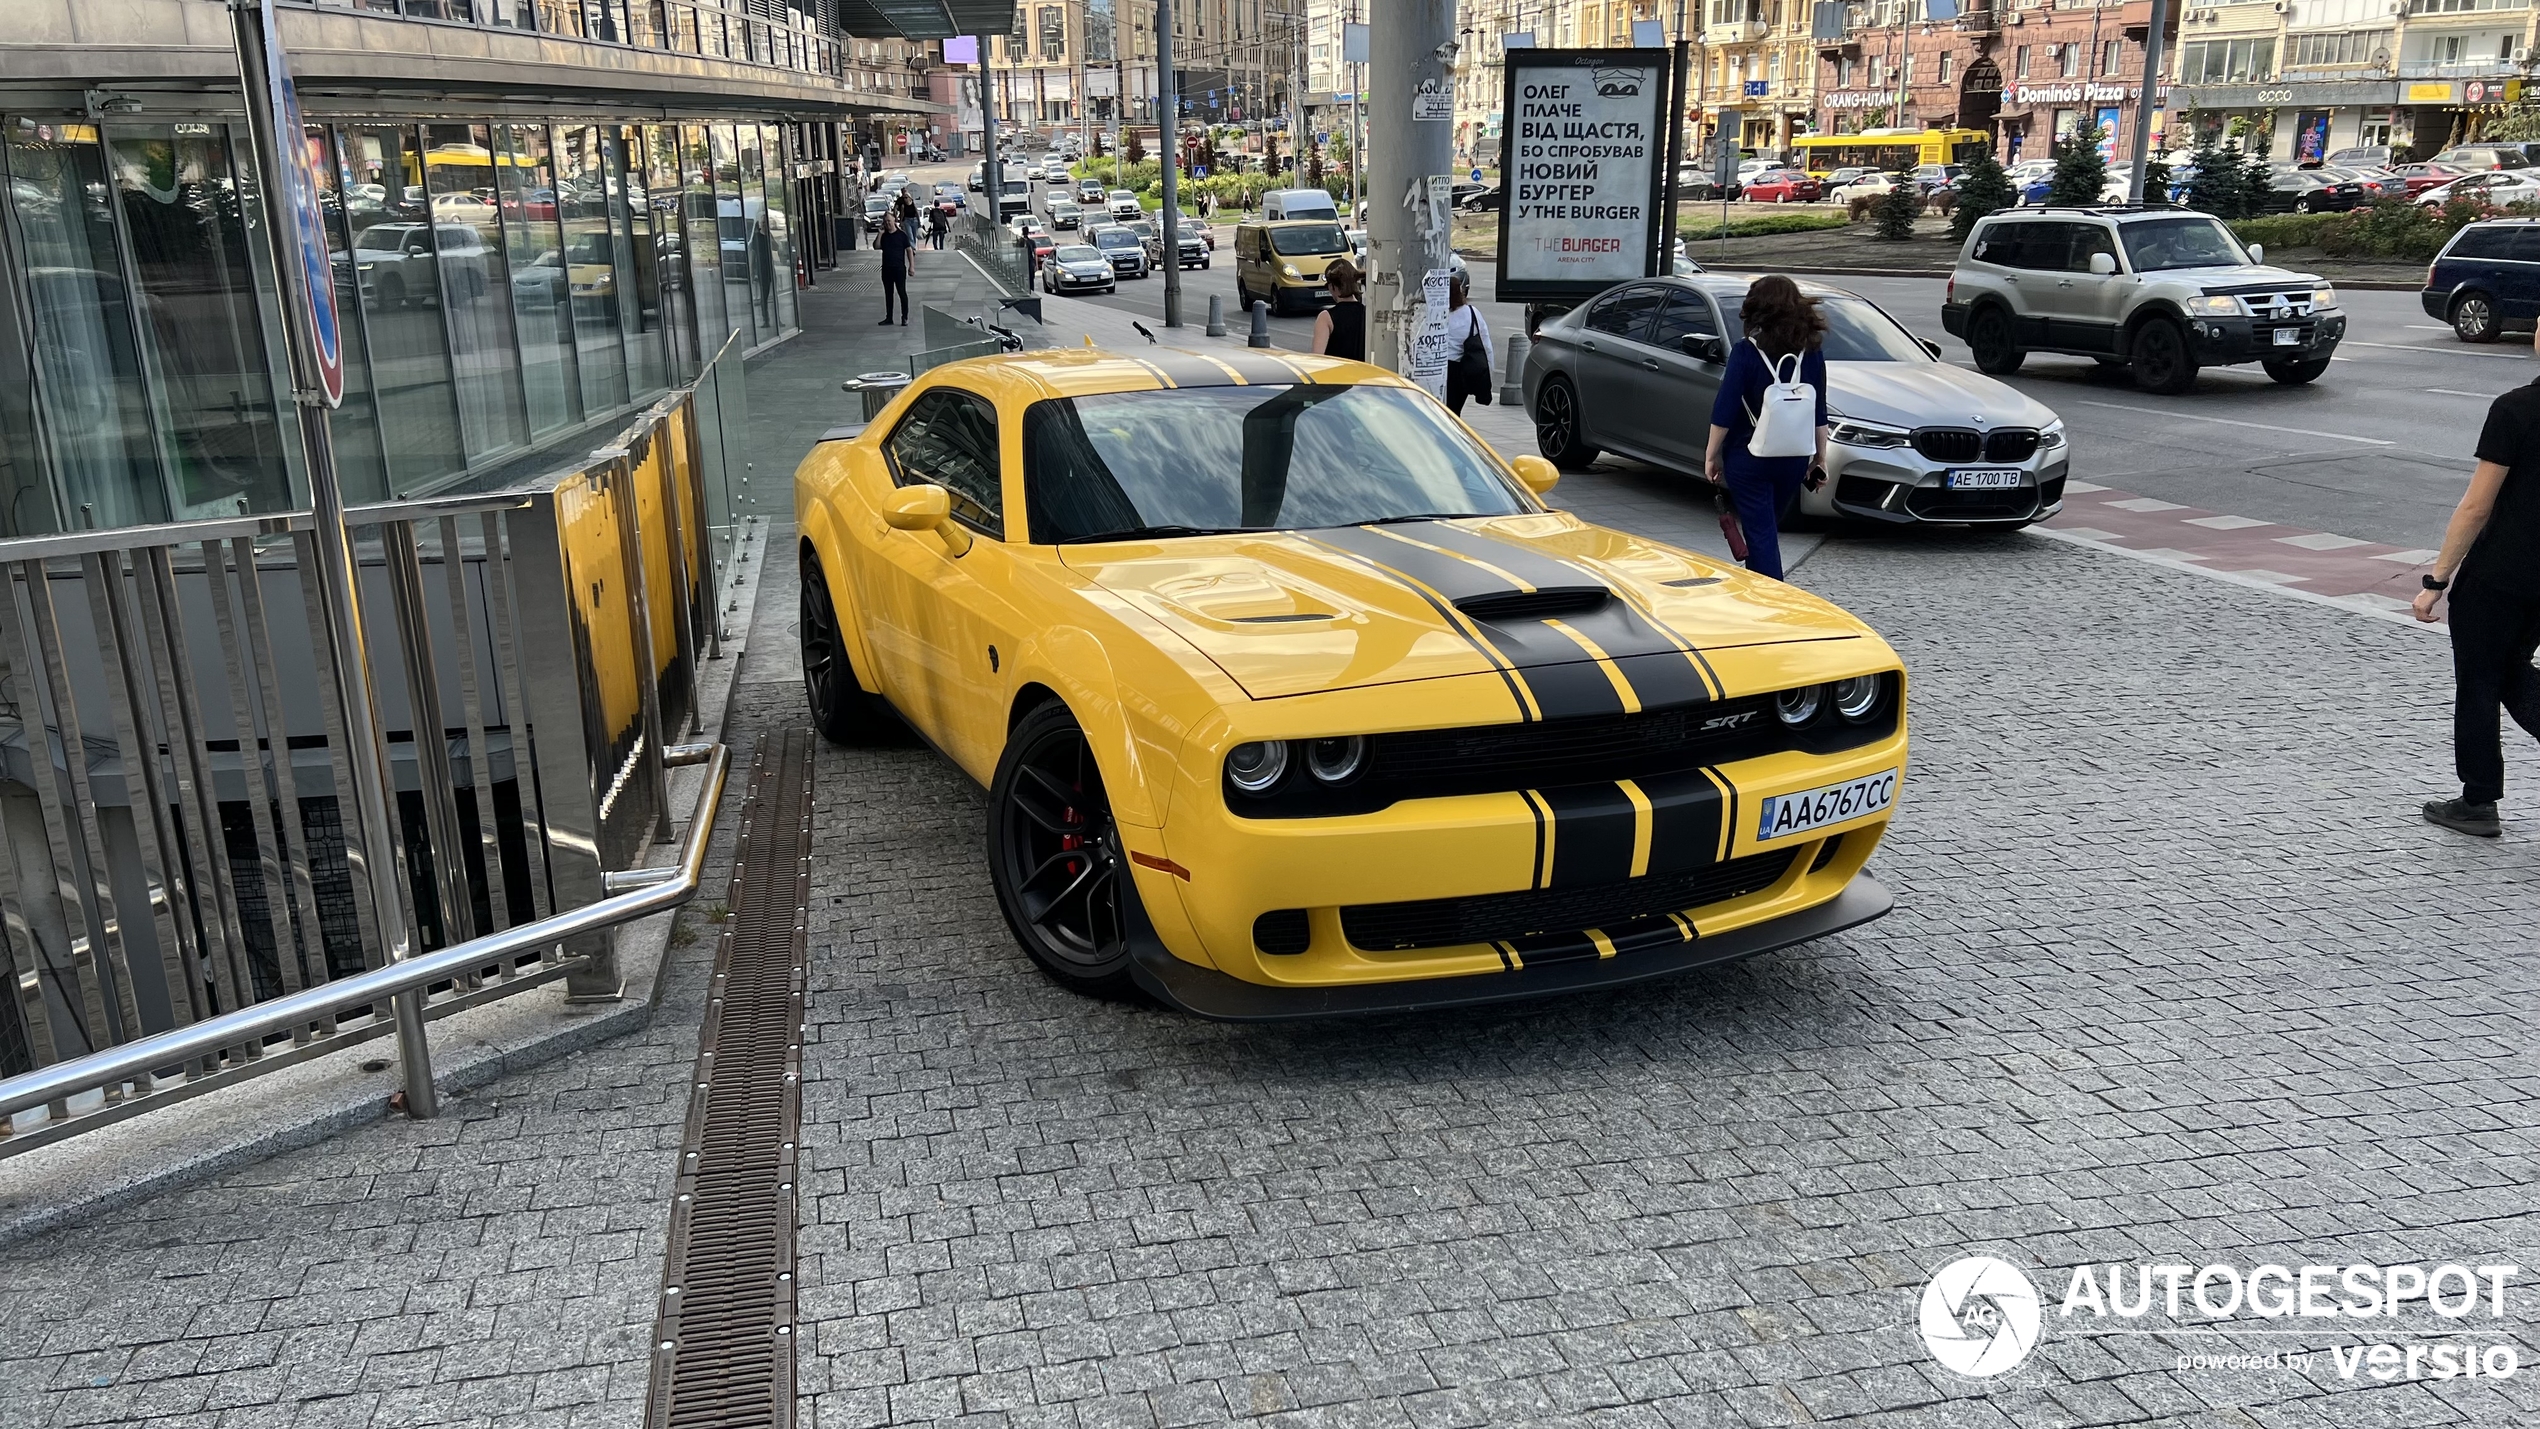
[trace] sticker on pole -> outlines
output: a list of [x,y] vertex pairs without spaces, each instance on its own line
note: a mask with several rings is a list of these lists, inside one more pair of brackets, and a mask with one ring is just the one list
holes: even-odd
[[1414,122],[1451,122],[1453,118],[1453,97],[1442,81],[1432,78],[1421,81],[1412,94],[1410,119]]
[[1409,342],[1410,349],[1405,375],[1442,402],[1446,395],[1446,375],[1449,358],[1447,316],[1451,300],[1452,270],[1442,268],[1425,271],[1421,284],[1422,303],[1414,315]]
[[344,389],[341,333],[330,250],[318,198],[318,186],[312,168],[312,142],[306,134],[278,27],[277,6],[269,0],[260,7],[270,110],[276,142],[279,173],[268,181],[277,183],[290,246],[300,271],[300,292],[322,395],[330,408],[340,406]]
[[1529,50],[1510,51],[1505,57],[1502,173],[1505,197],[1499,256],[1498,291],[1503,298],[1581,297],[1648,272],[1662,201],[1669,54],[1662,50]]

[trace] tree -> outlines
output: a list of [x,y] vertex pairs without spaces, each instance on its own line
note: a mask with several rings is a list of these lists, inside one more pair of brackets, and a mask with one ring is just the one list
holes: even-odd
[[1923,205],[1923,194],[1908,164],[1893,175],[1893,185],[1875,204],[1872,213],[1878,236],[1886,240],[1906,240],[1912,237],[1915,222]]
[[1325,182],[1324,154],[1320,146],[1308,148],[1305,164],[1304,183],[1310,187],[1322,187]]
[[2242,169],[2241,208],[2238,217],[2255,217],[2265,212],[2274,192],[2274,169],[2262,148],[2252,148],[2246,156]]
[[2224,149],[2215,133],[2209,131],[2200,133],[2191,155],[2192,171],[2183,196],[2187,207],[2224,219],[2240,217],[2243,207],[2243,171],[2235,152]]
[[2102,131],[2096,124],[2086,130],[2078,131],[2059,147],[2046,201],[2050,205],[2072,207],[2094,206],[2101,202],[2106,180],[2106,163],[2098,145]]
[[1988,214],[2016,206],[2019,197],[1987,144],[1979,148],[1968,162],[1956,187],[1957,197],[1950,219],[1953,239],[1963,243],[1975,223]]
[[1125,128],[1122,156],[1129,163],[1134,164],[1143,162],[1146,156],[1140,132],[1135,127]]

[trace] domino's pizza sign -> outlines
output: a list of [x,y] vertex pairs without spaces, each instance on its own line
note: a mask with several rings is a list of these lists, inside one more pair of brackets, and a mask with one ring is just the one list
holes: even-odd
[[266,97],[276,137],[279,196],[288,248],[300,272],[299,297],[302,302],[320,389],[329,408],[340,406],[343,393],[343,346],[330,253],[308,141],[279,30],[275,4],[269,0],[259,7],[268,92]]

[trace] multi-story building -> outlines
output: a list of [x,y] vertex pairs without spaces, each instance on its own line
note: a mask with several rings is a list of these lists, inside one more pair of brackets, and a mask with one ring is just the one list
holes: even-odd
[[[1046,129],[1088,122],[1155,122],[1160,84],[1153,5],[1116,6],[1113,0],[1018,0],[1013,31],[990,41],[999,124]],[[1252,123],[1276,117],[1287,108],[1304,35],[1303,0],[1174,0],[1174,61],[1185,116],[1193,123]]]
[[[1459,160],[1480,164],[1495,163],[1504,115],[1502,81],[1506,42],[1513,36],[1540,48],[1614,48],[1634,46],[1642,25],[1655,24],[1659,43],[1671,45],[1677,38],[1678,7],[1660,0],[1461,0],[1455,98],[1456,150]],[[1689,23],[1700,25],[1700,6],[1688,3],[1683,11]]]
[[1692,87],[1693,105],[1703,116],[1696,142],[1706,142],[1723,125],[1735,130],[1742,150],[1765,155],[1787,154],[1792,139],[1810,130],[1815,121],[1820,76],[1812,13],[1806,0],[1703,0],[1699,36],[1701,46]]
[[[2111,153],[2125,153],[2138,117],[2149,6],[2071,0],[2031,4],[1983,0],[1952,16],[1943,0],[1830,0],[1815,7],[1819,132],[1847,132],[1879,127],[1979,129],[1995,136],[1995,152],[2006,161],[2047,155],[2054,144],[2095,128]],[[2160,131],[2162,94],[2155,89],[2155,134]]]
[[[861,52],[831,10],[638,0],[341,0],[276,4],[308,126],[298,135],[320,176],[341,324],[346,396],[331,418],[336,464],[353,503],[494,483],[588,450],[717,355],[776,343],[798,327],[795,291],[825,264],[853,127],[926,118],[913,68]],[[219,0],[8,0],[0,50],[0,536],[290,510],[310,501],[227,6]],[[1006,28],[1004,0],[952,0],[936,17]],[[869,34],[905,40],[860,1],[844,9]]]
[[2276,156],[2307,159],[2350,145],[2390,144],[2423,155],[2473,137],[2506,104],[2519,98],[2531,65],[2533,12],[2529,0],[2291,0],[2280,6],[2269,3],[2185,7],[2174,74],[2177,108],[2195,114],[2198,127],[2251,133]]

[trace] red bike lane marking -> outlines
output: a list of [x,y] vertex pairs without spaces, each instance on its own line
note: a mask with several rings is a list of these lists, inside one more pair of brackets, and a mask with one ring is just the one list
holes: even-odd
[[2404,548],[2222,513],[2084,482],[2070,482],[2063,510],[2044,525],[2057,535],[2236,578],[2243,583],[2274,585],[2354,607],[2403,613],[2420,587],[2419,578],[2436,553],[2425,548]]

